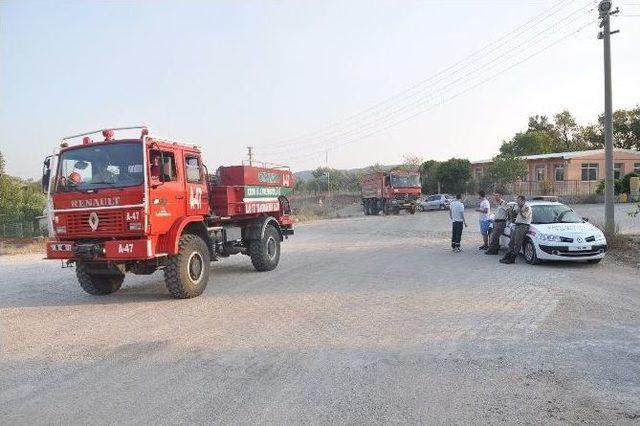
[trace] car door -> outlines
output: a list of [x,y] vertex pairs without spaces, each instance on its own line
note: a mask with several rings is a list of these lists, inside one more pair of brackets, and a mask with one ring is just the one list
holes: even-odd
[[185,215],[185,194],[184,185],[180,178],[181,168],[176,160],[180,160],[175,151],[158,148],[150,149],[149,156],[150,159],[149,170],[150,187],[149,192],[149,209],[151,228],[151,233],[155,235],[159,235],[167,233],[176,221]]

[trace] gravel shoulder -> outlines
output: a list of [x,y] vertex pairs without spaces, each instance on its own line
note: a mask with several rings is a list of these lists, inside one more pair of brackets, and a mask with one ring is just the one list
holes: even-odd
[[480,238],[474,229],[463,234],[464,253],[455,256],[448,248],[449,233],[446,212],[430,212],[413,216],[355,217],[299,224],[295,236],[284,244],[280,268],[268,273],[256,273],[246,257],[236,256],[213,265],[209,286],[200,298],[180,301],[169,299],[160,274],[128,278],[119,294],[97,299],[81,292],[71,270],[62,270],[59,263],[43,261],[38,254],[0,257],[3,296],[0,300],[0,424],[83,423],[234,423],[500,423],[636,423],[640,417],[640,290],[637,270],[605,261],[600,264],[503,265],[475,250]]

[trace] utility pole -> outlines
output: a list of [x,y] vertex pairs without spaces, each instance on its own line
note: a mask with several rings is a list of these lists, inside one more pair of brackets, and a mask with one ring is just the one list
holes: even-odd
[[597,37],[604,40],[604,72],[605,118],[604,130],[605,150],[605,229],[608,234],[612,235],[615,231],[614,187],[614,176],[613,141],[612,118],[612,93],[611,70],[611,51],[610,36],[620,31],[610,31],[610,16],[619,12],[619,10],[611,11],[612,5],[612,0],[601,0],[598,7],[600,20],[600,26],[602,30]]
[[251,146],[247,146],[248,154],[249,167],[253,165],[253,147]]

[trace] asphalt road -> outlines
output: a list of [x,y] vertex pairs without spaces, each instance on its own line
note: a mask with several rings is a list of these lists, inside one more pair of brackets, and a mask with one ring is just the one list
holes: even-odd
[[83,294],[71,271],[35,256],[0,257],[0,339],[0,424],[217,423],[231,424],[334,423],[620,423],[637,424],[640,418],[640,281],[637,270],[606,262],[596,265],[503,265],[476,250],[479,235],[470,231],[463,235],[464,254],[449,252],[446,212],[431,212],[413,216],[359,217],[299,225],[296,235],[284,244],[280,268],[267,274],[254,272],[247,257],[237,256],[215,264],[206,293],[197,299],[178,301],[169,298],[160,275],[128,278],[119,294],[98,298]]

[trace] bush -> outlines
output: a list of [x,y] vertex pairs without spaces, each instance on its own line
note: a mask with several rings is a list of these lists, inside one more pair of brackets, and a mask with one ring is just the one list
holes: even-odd
[[[614,192],[616,195],[629,192],[629,180],[627,180],[627,189],[625,192],[623,184],[623,179],[627,176],[623,177],[624,178],[614,180]],[[604,180],[600,180],[595,190],[596,194],[600,194],[600,195],[604,194],[605,185],[605,181]]]
[[630,194],[631,190],[630,189],[630,181],[632,177],[640,177],[640,174],[634,173],[633,172],[627,174],[620,179],[619,178],[620,184],[620,193]]

